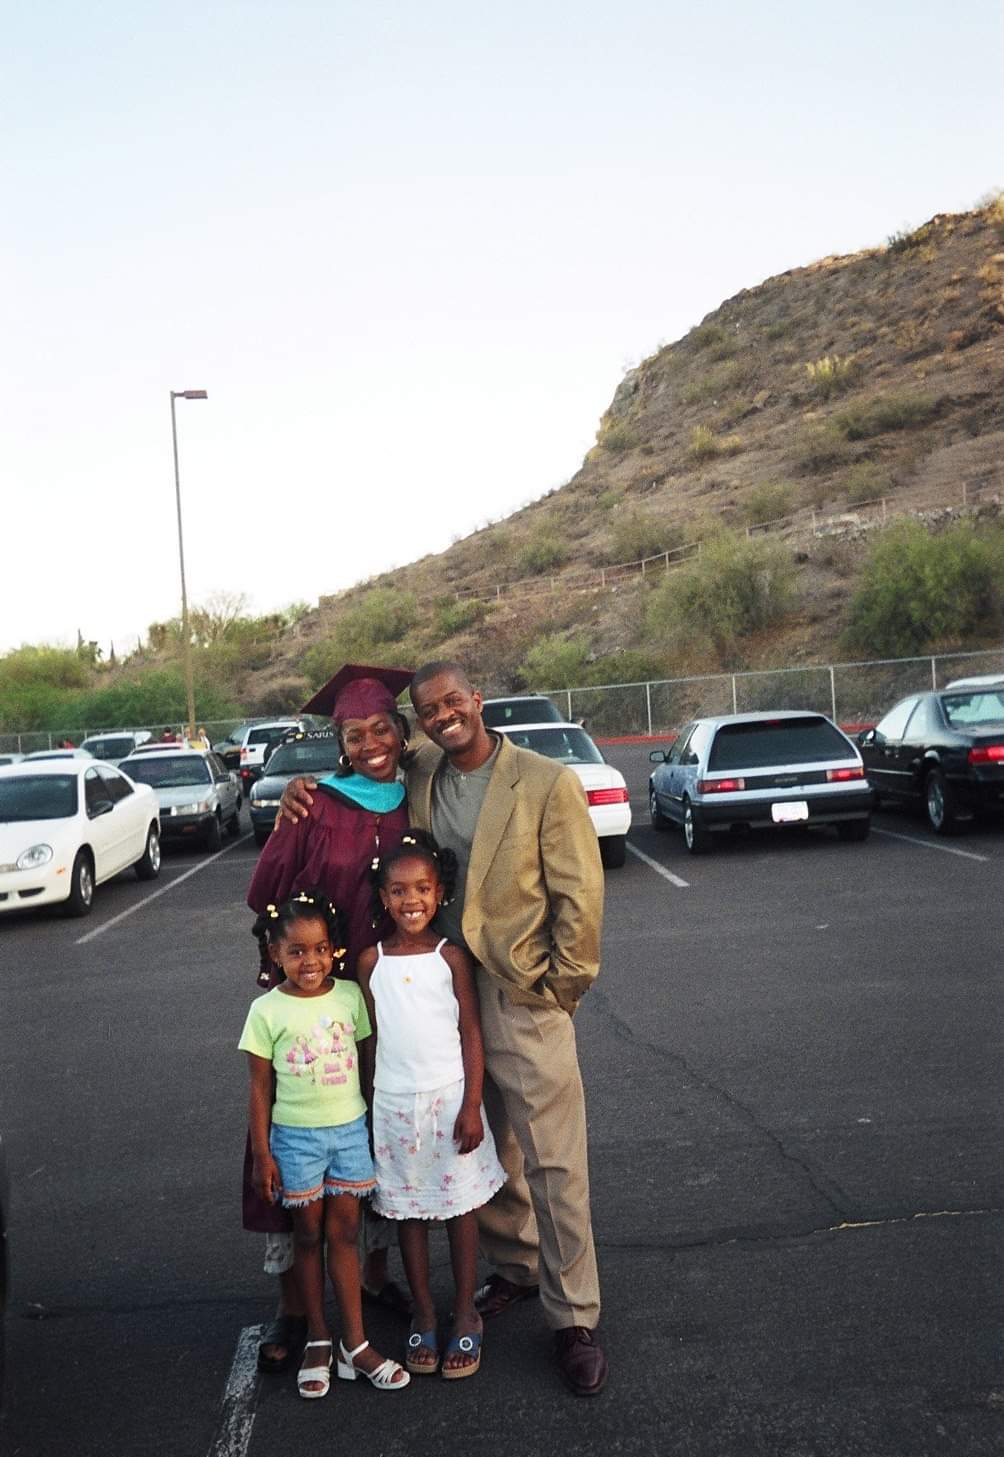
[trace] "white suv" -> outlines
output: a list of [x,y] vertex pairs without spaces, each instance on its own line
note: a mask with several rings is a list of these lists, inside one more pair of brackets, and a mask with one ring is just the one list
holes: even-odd
[[240,780],[245,797],[249,797],[252,786],[261,775],[265,763],[272,750],[290,732],[304,731],[304,723],[298,719],[283,719],[263,722],[248,726],[244,731],[240,752]]

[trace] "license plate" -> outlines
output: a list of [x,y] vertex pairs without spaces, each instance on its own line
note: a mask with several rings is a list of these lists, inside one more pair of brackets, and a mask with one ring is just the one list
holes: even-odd
[[771,809],[772,820],[776,823],[788,823],[808,820],[809,816],[808,802],[802,801],[793,801],[772,804]]

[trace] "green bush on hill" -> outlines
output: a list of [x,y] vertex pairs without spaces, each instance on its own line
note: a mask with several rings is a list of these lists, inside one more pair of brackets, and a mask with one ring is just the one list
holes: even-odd
[[615,517],[603,548],[603,560],[609,563],[635,562],[645,558],[658,555],[681,544],[679,527],[672,522],[640,510],[630,510],[619,514]]
[[889,395],[850,406],[835,416],[835,425],[848,440],[864,440],[889,431],[907,429],[923,425],[937,413],[939,402],[923,396]]
[[766,482],[754,488],[744,504],[743,515],[747,525],[758,525],[778,520],[790,515],[794,509],[794,492],[792,487],[785,483],[774,483]]
[[996,632],[1004,622],[1004,529],[998,526],[982,534],[966,522],[934,535],[919,521],[906,521],[889,528],[872,546],[858,589],[851,601],[846,638],[849,645],[873,656],[903,656],[938,648],[949,648]]
[[526,654],[520,675],[525,686],[534,692],[625,682],[635,682],[658,678],[664,669],[656,656],[637,650],[627,650],[608,655],[592,656],[587,637],[579,633],[567,634],[555,633],[540,640]]
[[517,571],[529,575],[539,575],[559,566],[568,560],[569,551],[566,545],[557,537],[545,531],[539,531],[525,543],[519,551],[516,560]]
[[711,644],[723,663],[735,657],[738,640],[783,618],[793,602],[795,571],[790,552],[776,540],[721,531],[703,541],[700,556],[668,573],[663,584],[654,591],[648,604],[647,621],[650,636],[659,640],[669,650],[678,645]]

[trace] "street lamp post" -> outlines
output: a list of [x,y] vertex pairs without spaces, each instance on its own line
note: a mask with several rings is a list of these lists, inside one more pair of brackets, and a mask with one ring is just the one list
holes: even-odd
[[182,614],[183,663],[186,689],[188,728],[188,738],[194,740],[195,726],[194,682],[184,557],[183,532],[175,406],[175,400],[179,398],[190,400],[206,400],[208,396],[205,390],[172,391],[170,393],[174,470],[175,476]]

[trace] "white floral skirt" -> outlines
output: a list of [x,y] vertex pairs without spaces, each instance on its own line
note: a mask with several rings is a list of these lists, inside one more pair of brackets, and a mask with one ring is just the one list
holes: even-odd
[[465,1082],[461,1080],[430,1092],[403,1095],[374,1091],[373,1128],[377,1188],[372,1197],[374,1210],[386,1218],[448,1220],[483,1206],[504,1183],[507,1177],[499,1161],[483,1107],[484,1140],[472,1153],[460,1155],[452,1133],[463,1099]]

